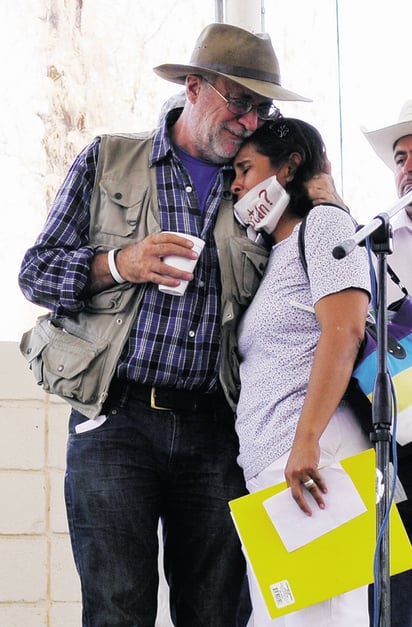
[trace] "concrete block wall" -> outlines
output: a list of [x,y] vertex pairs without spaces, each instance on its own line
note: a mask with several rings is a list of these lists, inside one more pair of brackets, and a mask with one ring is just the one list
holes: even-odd
[[[0,627],[81,627],[80,586],[72,556],[67,526],[63,491],[67,426],[69,406],[55,396],[46,395],[35,383],[26,362],[20,354],[17,342],[0,342],[0,568]],[[159,558],[160,577],[158,627],[167,627],[171,625],[167,607],[167,588],[160,568],[161,554]]]

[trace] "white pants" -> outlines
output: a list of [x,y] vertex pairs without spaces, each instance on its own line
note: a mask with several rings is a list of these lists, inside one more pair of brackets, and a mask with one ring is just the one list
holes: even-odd
[[[367,585],[317,604],[275,619],[270,618],[253,573],[248,564],[248,575],[253,611],[248,627],[369,627]],[[319,467],[324,466],[364,451],[371,446],[369,441],[350,411],[346,406],[342,405],[335,412],[320,440],[321,453]],[[289,456],[289,451],[247,482],[248,492],[254,492],[284,481],[284,471]],[[333,557],[329,568],[333,569]]]

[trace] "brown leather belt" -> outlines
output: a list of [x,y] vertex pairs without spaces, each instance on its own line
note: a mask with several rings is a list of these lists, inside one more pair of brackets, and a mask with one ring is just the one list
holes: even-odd
[[177,411],[196,412],[201,410],[215,409],[219,401],[223,400],[223,395],[220,393],[205,394],[194,391],[180,390],[172,388],[151,386],[129,381],[122,381],[116,380],[117,394],[127,390],[128,397],[140,400],[148,404],[151,409],[162,411]]

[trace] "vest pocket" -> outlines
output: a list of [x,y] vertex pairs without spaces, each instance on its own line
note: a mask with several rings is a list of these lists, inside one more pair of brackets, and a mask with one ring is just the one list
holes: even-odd
[[67,399],[74,399],[84,403],[94,402],[96,398],[101,371],[104,364],[104,353],[108,346],[107,342],[95,338],[89,339],[76,336],[69,332],[63,327],[53,321],[50,315],[39,317],[35,326],[23,335],[20,345],[20,351],[28,362],[38,385],[42,386],[45,392],[56,394]]
[[[116,285],[112,288],[107,289],[92,296],[85,302],[85,312],[89,313],[112,314],[124,311],[129,303],[132,296],[132,293],[136,291],[136,285],[128,283],[125,283],[120,285]],[[71,328],[67,328],[69,332],[72,332]]]
[[[237,300],[241,305],[248,305],[252,299],[262,279],[267,264],[270,251],[263,247],[251,241],[244,238],[232,238],[230,242],[232,258],[240,260],[240,272],[233,271],[233,277],[236,284]],[[234,269],[238,267],[238,263],[234,264]]]
[[98,222],[95,226],[96,231],[103,233],[125,237],[130,237],[135,231],[141,216],[145,202],[148,202],[148,190],[147,185],[143,186],[136,184],[131,187],[118,181],[114,181],[106,178],[101,180],[100,185],[100,196],[101,208],[98,214]]

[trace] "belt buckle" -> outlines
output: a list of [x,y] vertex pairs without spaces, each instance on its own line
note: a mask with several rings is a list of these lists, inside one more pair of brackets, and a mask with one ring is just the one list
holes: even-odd
[[155,386],[151,386],[150,399],[150,405],[151,409],[153,409],[163,411],[171,411],[171,408],[167,407],[159,406],[156,403],[156,390]]

